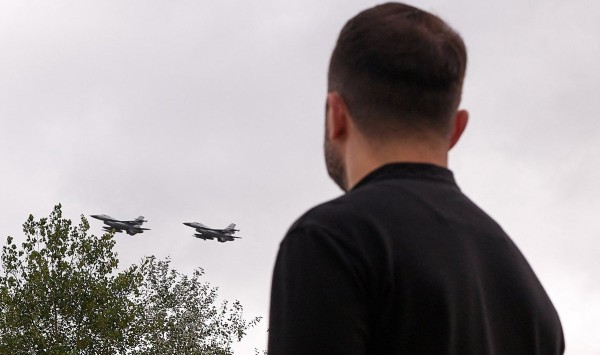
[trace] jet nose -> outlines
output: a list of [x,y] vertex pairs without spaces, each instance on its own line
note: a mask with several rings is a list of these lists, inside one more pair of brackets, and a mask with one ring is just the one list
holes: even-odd
[[190,228],[192,223],[190,222],[184,222],[183,224],[187,226],[190,226]]
[[99,217],[101,216],[99,215],[90,215],[90,217],[97,219],[101,219]]

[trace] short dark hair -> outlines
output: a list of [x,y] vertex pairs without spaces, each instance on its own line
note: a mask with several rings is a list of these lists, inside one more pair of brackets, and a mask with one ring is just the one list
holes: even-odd
[[466,49],[462,38],[439,17],[411,6],[398,3],[388,3],[365,10],[348,21],[341,31],[331,58],[328,77],[328,92],[336,91],[342,96],[358,128],[366,134],[388,136],[403,132],[434,131],[444,135],[449,133],[451,119],[459,105],[467,60]]

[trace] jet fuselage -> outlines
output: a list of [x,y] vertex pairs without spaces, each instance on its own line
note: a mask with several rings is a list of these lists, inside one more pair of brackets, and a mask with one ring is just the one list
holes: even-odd
[[102,220],[105,225],[103,228],[106,231],[111,231],[112,228],[118,233],[125,232],[130,235],[134,235],[139,233],[143,233],[144,230],[150,230],[147,228],[141,228],[141,226],[145,221],[143,216],[141,216],[132,221],[123,221],[117,220],[107,215],[92,215],[90,216],[96,219]]
[[223,229],[213,229],[206,226],[200,223],[196,222],[185,222],[184,225],[194,228],[197,232],[194,236],[201,239],[206,240],[211,240],[216,239],[220,242],[232,241],[236,238],[241,238],[232,236],[238,230],[234,229],[235,224],[231,224],[227,228]]

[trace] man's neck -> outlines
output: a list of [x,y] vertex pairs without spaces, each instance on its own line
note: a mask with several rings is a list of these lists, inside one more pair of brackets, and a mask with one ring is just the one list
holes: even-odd
[[448,163],[448,151],[443,142],[439,142],[433,143],[429,141],[404,141],[400,143],[388,144],[381,144],[373,145],[361,140],[354,144],[348,146],[345,159],[346,167],[346,173],[348,185],[347,189],[348,191],[367,175],[381,166],[392,163],[426,163],[436,165],[443,167],[447,167]]

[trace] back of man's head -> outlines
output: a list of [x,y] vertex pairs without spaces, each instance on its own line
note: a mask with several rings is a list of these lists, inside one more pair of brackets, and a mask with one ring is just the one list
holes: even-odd
[[328,92],[337,92],[343,98],[358,129],[367,137],[383,139],[404,136],[434,133],[447,137],[450,133],[451,120],[459,105],[467,60],[465,45],[460,36],[438,17],[408,5],[396,3],[388,3],[365,10],[347,22],[340,34],[331,59],[328,78]]

